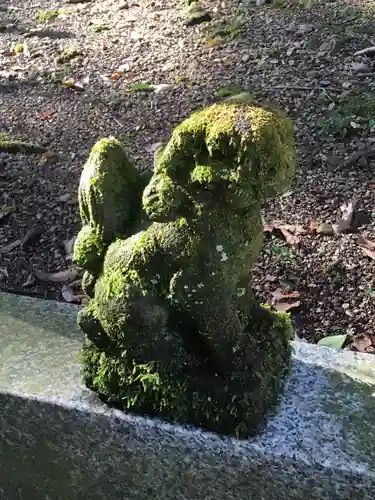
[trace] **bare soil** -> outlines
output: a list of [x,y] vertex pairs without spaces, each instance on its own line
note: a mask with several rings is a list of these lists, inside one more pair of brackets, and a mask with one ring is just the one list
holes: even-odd
[[[298,300],[291,309],[299,335],[313,342],[333,333],[350,333],[351,348],[373,353],[375,349],[374,315],[375,311],[374,256],[358,245],[359,235],[375,242],[375,152],[375,52],[355,56],[356,51],[375,45],[373,30],[375,13],[369,1],[276,2],[260,6],[250,2],[208,1],[200,3],[210,13],[211,21],[192,26],[185,26],[184,3],[176,0],[123,2],[117,0],[97,1],[3,0],[0,9],[0,287],[6,291],[71,301],[66,285],[35,277],[35,270],[47,273],[65,270],[72,265],[64,245],[78,232],[80,225],[76,195],[81,169],[93,144],[102,137],[113,135],[121,140],[140,170],[152,165],[153,144],[167,138],[173,127],[194,110],[238,89],[251,91],[257,104],[266,103],[283,110],[294,120],[299,158],[298,173],[291,191],[281,198],[265,204],[264,213],[265,225],[289,224],[303,226],[292,245],[279,230],[267,231],[265,245],[253,275],[254,287],[261,300],[269,302],[276,290],[285,294],[298,292]],[[43,146],[45,151],[31,154],[8,153],[1,149],[2,141],[16,139]],[[342,216],[340,206],[355,198],[356,202],[353,220],[346,232],[330,234],[332,225]],[[80,296],[78,279],[67,288]],[[141,84],[156,85],[157,92],[151,91]]]

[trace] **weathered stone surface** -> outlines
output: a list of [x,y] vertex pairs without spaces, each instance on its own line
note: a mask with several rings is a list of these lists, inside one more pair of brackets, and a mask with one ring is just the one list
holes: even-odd
[[91,299],[77,321],[87,338],[83,353],[85,383],[109,402],[124,410],[161,417],[240,437],[247,437],[259,431],[268,415],[276,406],[290,362],[289,341],[293,332],[289,315],[260,306],[254,298],[249,277],[250,270],[260,251],[263,239],[261,204],[267,197],[281,194],[289,187],[295,170],[295,155],[292,123],[278,112],[249,105],[249,94],[241,95],[226,102],[197,111],[175,128],[167,142],[156,149],[152,176],[140,178],[117,141],[103,138],[93,149],[82,173],[79,192],[82,227],[75,244],[75,258],[87,271],[83,285]]
[[6,500],[106,500],[121,499],[144,500],[247,500],[251,498],[301,500],[373,500],[375,487],[374,408],[375,366],[372,356],[295,343],[292,372],[277,416],[270,419],[264,432],[257,438],[240,441],[140,417],[134,417],[109,408],[82,386],[78,363],[81,335],[74,326],[77,309],[69,305],[0,294],[0,458],[0,498]]

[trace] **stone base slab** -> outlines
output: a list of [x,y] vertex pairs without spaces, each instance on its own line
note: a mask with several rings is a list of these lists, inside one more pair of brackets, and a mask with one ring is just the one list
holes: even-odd
[[127,414],[109,408],[82,386],[78,356],[83,339],[76,327],[77,308],[71,305],[0,293],[0,499],[51,500],[117,499],[122,500],[323,500],[373,500],[375,496],[375,432],[373,423],[375,412],[375,357],[294,342],[293,368],[278,414],[270,419],[264,432],[255,439],[239,441],[229,438]]

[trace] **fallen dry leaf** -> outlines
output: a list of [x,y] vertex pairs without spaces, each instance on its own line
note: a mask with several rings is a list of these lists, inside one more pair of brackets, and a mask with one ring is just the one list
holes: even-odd
[[291,190],[289,190],[287,191],[281,195],[280,194],[280,198],[286,198],[292,195],[293,193],[293,191]]
[[100,77],[105,83],[113,85],[112,84],[112,80],[107,76],[103,74],[99,74]]
[[332,226],[335,233],[341,233],[349,231],[351,227],[352,223],[356,204],[356,200],[352,198],[348,203],[344,203],[340,208],[342,212],[342,217]]
[[361,247],[364,252],[367,256],[373,260],[375,260],[375,251],[373,250],[371,250],[365,247]]
[[359,246],[367,248],[371,250],[375,250],[375,242],[373,242],[360,235],[358,238],[357,242]]
[[268,273],[265,277],[265,280],[269,282],[273,282],[277,281],[277,278],[276,277],[269,274]]
[[52,119],[57,112],[58,111],[54,110],[49,112],[39,114],[38,117],[39,118],[42,120]]
[[111,80],[115,81],[119,80],[122,76],[123,75],[122,72],[118,71],[116,71],[116,72],[112,74],[110,78],[111,78]]
[[285,293],[282,290],[278,289],[270,294],[272,295],[272,296],[274,300],[282,300],[293,299],[297,299],[300,297],[300,293],[297,291],[296,291]]
[[16,210],[14,206],[10,206],[8,207],[4,207],[0,209],[0,221],[4,220],[7,217]]
[[371,258],[373,260],[375,260],[375,242],[373,242],[365,238],[362,235],[358,237],[357,243],[367,256]]
[[282,228],[291,233],[295,233],[296,227],[295,225],[287,224],[280,224],[275,227],[279,228]]
[[23,42],[23,55],[26,57],[30,57],[31,55],[29,47],[25,39]]
[[47,281],[57,283],[64,283],[73,281],[78,275],[78,270],[73,268],[72,269],[68,269],[60,271],[53,273],[46,273],[38,270],[34,270],[34,273],[37,279],[41,281]]
[[71,78],[64,79],[61,83],[63,86],[71,90],[79,91],[83,91],[85,88],[85,84],[83,80],[75,80]]
[[31,272],[28,277],[26,281],[22,284],[22,287],[26,287],[25,288],[33,286],[36,284],[36,277],[34,273],[32,272]]
[[51,163],[49,164],[55,163],[57,162],[59,158],[58,154],[50,150],[48,151],[46,151],[42,156],[40,160],[40,164],[44,164]]
[[300,300],[293,302],[278,302],[274,304],[273,305],[273,306],[277,311],[282,312],[286,312],[290,310],[291,309],[296,308],[300,306]]
[[0,283],[5,282],[9,277],[9,275],[7,269],[3,267],[1,267],[0,270]]
[[86,296],[82,294],[75,294],[70,286],[66,284],[64,284],[61,291],[62,296],[65,301],[69,303],[81,303],[81,302]]
[[334,231],[334,229],[332,225],[327,223],[322,223],[317,227],[316,232],[317,234],[330,236],[333,235]]
[[275,224],[275,228],[282,229],[283,229],[293,234],[298,235],[307,234],[308,230],[301,225],[299,224],[293,224],[295,225],[289,224]]
[[310,233],[314,233],[316,232],[318,227],[318,223],[315,221],[311,221],[309,227],[309,231]]
[[352,351],[353,350],[364,353],[369,352],[368,349],[372,347],[373,341],[367,334],[360,334],[354,338],[352,343],[350,347]]
[[65,240],[64,243],[64,247],[67,261],[68,260],[73,260],[74,246],[76,240],[76,236],[74,236],[69,240]]
[[74,195],[70,192],[67,192],[67,193],[60,195],[61,196],[57,199],[61,202],[68,202],[73,196]]
[[33,226],[27,231],[25,235],[22,239],[21,241],[21,245],[22,249],[24,249],[28,247],[33,245],[39,241],[43,232],[43,229],[39,226]]
[[276,310],[281,312],[285,312],[291,309],[296,308],[300,306],[300,300],[295,300],[300,298],[300,292],[296,291],[288,293],[284,293],[279,289],[271,293],[272,297],[272,305]]
[[292,246],[297,247],[300,243],[300,242],[299,238],[295,235],[294,235],[283,225],[281,225],[277,228],[280,230],[284,237],[287,243]]
[[146,147],[146,151],[150,153],[155,153],[155,152],[162,143],[160,142],[156,142],[158,143],[153,143],[147,146]]
[[275,228],[274,226],[270,225],[264,225],[263,228],[264,232],[272,232]]
[[157,94],[165,92],[170,90],[174,88],[174,85],[170,84],[160,84],[154,86],[154,90],[155,94]]
[[295,227],[295,234],[298,235],[303,235],[308,234],[309,230],[304,227],[305,226],[299,225],[297,224]]
[[0,248],[0,254],[5,254],[10,252],[14,249],[21,245],[21,240],[17,240],[13,242]]

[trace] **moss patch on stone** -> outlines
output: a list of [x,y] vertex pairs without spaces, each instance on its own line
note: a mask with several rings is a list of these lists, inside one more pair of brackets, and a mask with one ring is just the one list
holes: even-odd
[[[84,379],[87,386],[98,392],[105,401],[127,411],[155,416],[179,423],[198,426],[204,429],[243,438],[258,432],[264,424],[265,415],[275,411],[283,384],[283,378],[288,373],[290,349],[288,345],[288,336],[293,329],[290,317],[280,317],[275,313],[264,309],[263,314],[262,330],[258,331],[259,338],[252,339],[251,346],[258,352],[258,342],[262,343],[261,336],[278,338],[278,357],[271,355],[265,348],[256,359],[251,372],[235,372],[230,377],[219,374],[209,377],[204,367],[195,362],[188,367],[181,367],[178,363],[168,364],[168,371],[158,362],[138,363],[124,351],[121,356],[114,346],[107,345],[107,349],[103,350],[97,347],[98,341],[94,342],[88,341],[84,347],[82,357],[85,366]],[[249,328],[248,335],[255,331]]]
[[93,149],[81,177],[79,199],[83,227],[76,241],[75,258],[88,272],[87,287],[90,303],[79,315],[79,325],[88,338],[83,353],[85,383],[109,402],[129,411],[154,415],[245,438],[257,431],[278,400],[283,379],[289,368],[290,350],[289,343],[292,333],[290,317],[258,305],[252,294],[249,272],[262,247],[263,227],[260,208],[263,200],[281,193],[289,187],[296,166],[291,122],[274,112],[251,106],[244,99],[215,105],[194,113],[174,130],[168,142],[159,146],[155,152],[153,172],[138,176],[116,139],[103,139]]
[[101,139],[93,148],[84,168],[81,177],[79,189],[79,202],[81,218],[83,226],[77,237],[74,252],[74,260],[81,266],[95,275],[99,270],[106,249],[109,243],[118,237],[130,234],[134,223],[139,219],[141,187],[140,177],[135,168],[127,158],[120,142],[113,138]]

